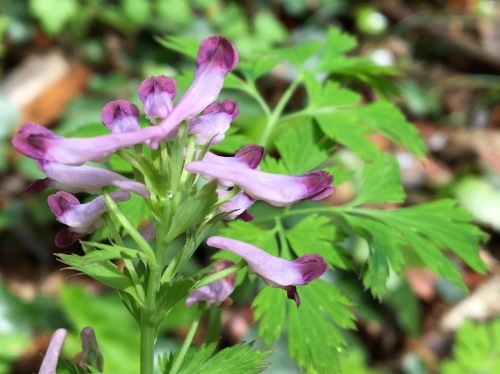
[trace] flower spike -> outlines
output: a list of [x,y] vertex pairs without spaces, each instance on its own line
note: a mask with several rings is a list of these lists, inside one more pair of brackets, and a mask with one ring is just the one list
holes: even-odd
[[[53,213],[55,214],[58,221],[70,227],[67,229],[63,229],[56,237],[56,246],[63,247],[73,244],[81,235],[91,233],[102,225],[102,221],[99,217],[108,209],[103,196],[100,196],[88,203],[81,204],[76,197],[66,192],[61,191],[48,197],[48,203]],[[111,198],[117,202],[127,201],[130,197],[130,193],[126,191],[117,191],[110,194]]]
[[145,113],[153,124],[157,124],[157,118],[164,120],[173,109],[173,99],[175,98],[177,89],[177,83],[173,78],[165,76],[154,76],[144,80],[139,86],[138,91],[139,96],[144,106]]
[[139,110],[137,106],[125,100],[119,100],[115,101],[112,101],[105,105],[102,111],[101,118],[104,125],[114,134],[140,130],[139,121]]
[[[234,289],[235,287],[236,274],[232,274],[230,275],[199,288],[189,294],[185,303],[188,307],[200,301],[204,301],[211,305],[217,306],[223,303],[227,299]],[[234,262],[227,260],[221,260],[213,265],[215,272],[219,272],[234,265]]]
[[213,247],[230,251],[243,258],[248,264],[250,272],[256,274],[261,277],[266,284],[272,287],[282,288],[287,291],[287,298],[295,300],[297,307],[300,305],[300,299],[296,289],[296,285],[305,285],[318,278],[325,273],[328,267],[322,256],[315,254],[308,254],[300,257],[293,261],[286,260],[271,255],[259,248],[244,242],[233,239],[218,236],[214,236],[207,239],[207,244]]

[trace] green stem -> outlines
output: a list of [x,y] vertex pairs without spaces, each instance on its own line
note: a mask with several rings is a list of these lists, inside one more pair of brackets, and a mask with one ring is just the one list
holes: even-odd
[[345,205],[343,206],[322,206],[307,208],[289,210],[275,215],[271,215],[252,221],[253,224],[257,224],[274,220],[277,218],[290,217],[288,216],[304,215],[318,213],[340,213],[349,211],[353,207],[349,205]]
[[149,244],[139,232],[135,228],[121,212],[114,201],[107,192],[104,196],[107,207],[108,206],[109,210],[113,212],[124,228],[127,232],[143,251],[147,257],[148,264],[151,266],[155,266],[156,264],[155,255],[153,250]]
[[269,107],[263,98],[258,91],[253,81],[248,81],[246,86],[245,87],[245,92],[246,92],[252,97],[256,100],[256,101],[261,107],[265,115],[269,118],[271,115],[271,111]]
[[236,273],[243,268],[246,264],[246,260],[241,260],[239,263],[225,269],[216,273],[210,275],[204,278],[197,282],[191,287],[190,292],[191,292],[206,285],[228,276]]
[[302,81],[303,77],[300,72],[295,79],[283,94],[278,102],[276,106],[273,110],[269,118],[266,126],[260,139],[259,144],[266,147],[273,130],[279,120],[280,116],[295,90]]
[[149,268],[148,283],[146,293],[146,300],[144,306],[141,311],[140,328],[141,335],[140,342],[140,374],[152,374],[154,366],[154,347],[156,339],[156,327],[153,321],[153,316],[156,309],[156,294],[157,286],[159,283],[159,274],[158,267],[154,266]]
[[199,303],[198,309],[194,319],[185,339],[181,347],[181,348],[175,356],[174,361],[171,368],[169,372],[171,374],[177,374],[178,371],[190,346],[193,339],[202,317],[204,309],[205,303]]
[[[141,283],[134,266],[131,260],[127,259],[123,259],[125,265],[130,274],[131,277],[134,284],[134,287],[139,298],[141,303],[145,303],[145,294]],[[121,237],[115,227],[109,215],[107,213],[102,216],[111,233],[111,235],[115,241],[119,246],[126,247]]]

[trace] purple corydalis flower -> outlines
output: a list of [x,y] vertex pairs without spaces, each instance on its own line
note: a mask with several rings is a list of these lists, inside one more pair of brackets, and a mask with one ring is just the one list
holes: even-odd
[[197,67],[192,84],[165,120],[159,124],[165,133],[164,138],[169,139],[176,135],[178,126],[183,120],[197,115],[214,102],[222,88],[224,79],[227,74],[237,66],[238,62],[238,54],[235,47],[225,38],[221,36],[214,36],[203,40],[200,45],[197,57]]
[[152,76],[152,77],[145,79],[140,85],[138,89],[138,94],[143,104],[145,113],[153,124],[157,124],[157,118],[164,119],[169,115],[173,108],[173,99],[175,98],[177,90],[177,86],[176,82],[173,78],[165,76]]
[[[227,299],[234,289],[235,287],[236,274],[232,274],[220,279],[193,291],[188,296],[185,303],[188,307],[200,301],[204,301],[211,305],[217,306],[223,303]],[[234,265],[234,262],[227,260],[221,260],[213,265],[215,272],[219,272]]]
[[150,194],[148,189],[144,184],[131,180],[121,175],[106,169],[92,167],[84,165],[78,166],[70,166],[57,163],[37,160],[38,167],[49,177],[47,178],[35,181],[28,186],[27,190],[39,192],[44,190],[49,187],[53,187],[71,193],[81,192],[98,193],[103,186],[114,186],[127,191],[133,192],[143,197],[148,198]]
[[139,121],[139,110],[137,106],[125,100],[115,100],[117,101],[112,101],[105,105],[101,114],[102,123],[114,134],[135,131],[140,130]]
[[[61,230],[56,237],[56,246],[63,247],[73,244],[81,235],[91,233],[102,225],[102,221],[100,217],[108,208],[105,202],[104,196],[100,196],[88,203],[81,204],[76,197],[66,192],[61,191],[48,197],[48,203],[57,220],[70,228]],[[130,193],[126,191],[117,191],[110,194],[111,198],[117,202],[127,201],[130,197]]]
[[[219,164],[223,167],[230,166],[237,168],[247,168],[254,169],[258,168],[263,158],[265,149],[263,147],[256,145],[248,145],[240,150],[232,157],[222,157],[209,152],[206,153],[203,159],[204,162]],[[229,180],[222,178],[217,178],[207,174],[201,173],[202,176],[206,179],[218,179],[218,183],[222,186],[227,188],[234,186],[234,183]]]
[[[247,195],[243,191],[239,191],[232,199],[227,202],[222,204],[219,209],[219,212],[224,212],[229,213],[223,217],[223,220],[233,220],[239,218],[243,219],[245,221],[251,221],[254,217],[246,211],[256,200]],[[231,192],[229,191],[221,190],[217,190],[217,192],[219,199]]]
[[305,285],[323,275],[327,271],[328,267],[322,256],[315,254],[308,254],[300,257],[293,261],[287,260],[277,257],[271,255],[259,248],[244,242],[233,239],[218,236],[214,236],[207,239],[207,244],[213,247],[230,251],[243,258],[248,264],[249,268],[249,272],[254,273],[261,277],[266,284],[272,287],[282,288],[287,291],[287,298],[295,300],[297,307],[300,305],[300,299],[296,289],[296,285]]
[[227,99],[223,101],[215,103],[206,108],[201,117],[194,118],[189,121],[189,133],[196,135],[196,144],[200,145],[204,145],[210,142],[210,144],[215,145],[219,144],[225,137],[225,133],[229,128],[231,122],[239,115],[239,111],[237,107],[237,103],[231,99]]
[[333,177],[329,173],[319,170],[312,171],[303,175],[291,176],[267,173],[256,170],[230,165],[224,165],[213,161],[209,161],[205,160],[192,162],[186,165],[185,169],[190,172],[200,174],[209,179],[216,179],[233,183],[241,187],[245,193],[257,200],[261,200],[275,206],[281,207],[290,205],[307,199],[314,200],[319,200],[328,196],[335,191],[332,185]]
[[61,350],[67,335],[67,330],[60,328],[54,332],[49,343],[48,347],[39,371],[39,374],[55,374]]
[[109,134],[92,138],[66,138],[55,134],[44,127],[34,123],[24,123],[11,141],[15,149],[28,157],[40,160],[50,161],[68,165],[80,165],[88,161],[94,161],[99,162],[104,160],[110,155],[119,149],[146,142],[162,133],[161,129],[151,126],[140,130],[123,133]]

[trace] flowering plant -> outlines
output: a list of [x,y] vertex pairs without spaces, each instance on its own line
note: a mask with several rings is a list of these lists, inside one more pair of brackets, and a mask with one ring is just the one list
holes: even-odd
[[[198,309],[180,350],[161,357],[158,364],[163,373],[198,372],[216,368],[221,372],[258,372],[268,365],[264,361],[269,352],[241,344],[216,353],[213,343],[194,350],[189,348],[204,313],[227,304],[230,295],[246,274],[256,274],[265,284],[253,302],[260,335],[267,346],[280,337],[288,320],[289,353],[301,367],[314,372],[330,372],[339,370],[338,354],[347,344],[337,328],[354,328],[350,299],[332,285],[327,273],[328,267],[361,272],[364,284],[376,297],[382,297],[391,268],[400,272],[408,262],[400,249],[413,249],[429,268],[462,286],[461,275],[441,251],[449,247],[477,271],[486,270],[473,245],[483,237],[468,221],[468,216],[449,201],[387,211],[367,209],[361,205],[392,201],[401,202],[404,198],[395,159],[377,149],[364,135],[375,130],[421,157],[425,146],[394,106],[385,100],[361,107],[358,95],[332,81],[319,82],[312,73],[323,71],[349,72],[345,62],[377,68],[363,59],[342,60],[342,49],[331,50],[336,43],[352,45],[350,38],[332,29],[324,47],[314,42],[296,48],[279,50],[265,60],[241,64],[240,75],[231,73],[238,65],[238,51],[225,37],[215,36],[202,41],[196,54],[196,69],[192,83],[176,103],[177,83],[172,77],[154,76],[142,81],[137,91],[149,123],[142,127],[139,107],[121,98],[103,106],[102,121],[110,133],[92,138],[66,138],[34,123],[23,124],[12,140],[17,151],[34,159],[47,178],[31,183],[27,189],[38,192],[51,187],[60,191],[49,196],[48,203],[57,220],[68,226],[55,237],[56,246],[68,246],[106,225],[110,243],[81,240],[84,256],[61,254],[57,255],[67,265],[117,290],[128,311],[132,314],[140,329],[140,373],[153,373],[155,358],[155,343],[160,327],[177,303]],[[257,144],[236,144],[234,156],[216,154],[241,110],[234,99],[216,101],[225,81],[228,88],[238,89],[256,100],[268,119]],[[354,177],[360,187],[356,198],[342,206],[315,204],[333,194],[333,173],[340,182],[352,176],[332,161],[337,152],[333,141],[350,147],[366,164],[360,177]],[[297,69],[297,75],[272,110],[261,98],[254,82],[282,60],[286,60]],[[204,241],[209,247],[221,249],[215,254],[213,266],[194,274],[186,273],[186,265]],[[119,208],[134,195],[139,196],[152,219],[140,228]],[[359,268],[343,242],[347,235],[362,237],[371,245],[363,267]],[[90,162],[104,162],[115,154],[128,163],[133,179],[106,168],[86,165]],[[287,103],[299,85],[304,85],[309,102],[302,110],[283,116]],[[258,201],[277,207],[264,214],[256,208],[256,219],[248,210]],[[190,54],[176,39],[162,40],[166,46]],[[89,202],[82,203],[73,193],[99,194]],[[274,145],[281,158],[279,161],[263,154]],[[322,51],[318,64],[311,68],[304,62]],[[430,235],[436,224],[451,235]],[[372,82],[390,71],[379,70],[377,75],[364,74]],[[42,367],[46,374],[54,370],[54,360]],[[123,261],[123,270],[116,266],[116,260]],[[58,332],[56,348],[64,334]],[[303,202],[297,209],[290,206]],[[289,222],[295,216],[303,219]]]

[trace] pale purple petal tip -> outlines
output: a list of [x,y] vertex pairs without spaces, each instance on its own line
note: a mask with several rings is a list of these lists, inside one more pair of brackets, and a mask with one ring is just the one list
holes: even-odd
[[22,125],[19,130],[14,135],[12,139],[12,144],[17,151],[29,157],[36,159],[43,159],[47,150],[47,146],[44,141],[46,139],[50,139],[55,140],[63,138],[55,134],[51,131],[42,126],[35,123],[28,122]]
[[62,347],[64,343],[67,333],[65,329],[62,328],[55,331],[51,339],[39,371],[39,374],[55,374],[58,362]]
[[122,133],[140,130],[139,121],[139,110],[137,106],[125,100],[115,100],[117,101],[112,101],[105,105],[102,110],[101,117],[103,124],[113,133]]
[[[188,307],[198,302],[203,301],[207,302],[208,304],[217,306],[224,302],[234,290],[236,278],[236,274],[232,274],[226,277],[225,277],[193,291],[188,296],[185,303]],[[215,273],[219,272],[234,265],[234,262],[227,260],[223,260],[214,264]]]
[[[219,212],[229,213],[222,218],[225,220],[233,220],[241,217],[244,220],[249,220],[254,219],[252,215],[245,211],[252,206],[255,201],[256,200],[247,195],[242,191],[240,191],[230,200],[219,207]],[[231,192],[229,191],[221,190],[217,190],[218,197],[221,198]]]
[[175,98],[177,90],[177,86],[176,82],[173,78],[165,76],[154,76],[144,80],[138,88],[138,92],[140,99],[143,103],[145,112],[153,124],[156,124],[158,118],[161,120],[165,119],[173,109],[173,99]]

